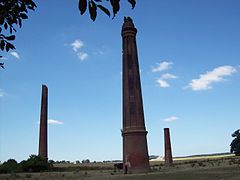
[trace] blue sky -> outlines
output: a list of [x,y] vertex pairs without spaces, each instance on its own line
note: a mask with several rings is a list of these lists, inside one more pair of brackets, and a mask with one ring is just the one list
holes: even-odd
[[120,131],[122,127],[121,66],[121,28],[124,16],[131,16],[138,31],[137,36],[137,43],[139,60],[141,71],[141,78],[145,117],[146,122],[149,154],[163,156],[163,128],[170,127],[173,155],[178,156],[229,151],[229,145],[232,139],[230,134],[239,128],[240,106],[240,38],[239,34],[240,2],[236,0],[183,0],[139,1],[133,11],[129,5],[122,2],[120,11],[114,20],[99,12],[95,22],[91,21],[88,14],[80,16],[77,6],[77,0],[65,1],[42,1],[36,0],[38,7],[35,12],[29,12],[29,19],[23,23],[23,28],[18,30],[15,44],[17,49],[5,55],[5,70],[0,70],[0,162],[12,158],[19,161],[27,158],[31,154],[38,154],[38,143],[41,89],[41,84],[47,84],[49,91],[49,120],[53,120],[49,126],[49,159],[72,161],[86,159],[99,161],[103,160],[122,159],[122,139]]

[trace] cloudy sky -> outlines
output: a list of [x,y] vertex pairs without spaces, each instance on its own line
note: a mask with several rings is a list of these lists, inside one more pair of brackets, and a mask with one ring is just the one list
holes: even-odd
[[49,159],[74,161],[88,158],[97,161],[101,160],[122,159],[122,144],[121,133],[122,123],[121,54],[122,50],[121,37],[121,28],[124,16],[131,16],[138,30],[137,37],[138,54],[141,71],[141,78],[146,126],[148,131],[148,142],[149,154],[163,156],[163,128],[170,127],[173,155],[178,156],[207,153],[228,152],[232,132],[239,128],[240,86],[240,27],[239,23],[240,13],[240,1],[234,0],[184,0],[138,1],[136,8],[132,11],[130,5],[122,3],[120,12],[113,20],[99,11],[96,22],[91,21],[88,14],[80,16],[77,6],[77,0],[68,1],[37,1],[37,11],[29,13],[29,19],[23,22],[23,28],[18,30],[15,43],[17,50],[4,54],[6,70],[0,70],[0,162],[13,157],[19,161],[25,159],[31,154],[37,154],[39,128],[41,85],[47,84],[49,92]]

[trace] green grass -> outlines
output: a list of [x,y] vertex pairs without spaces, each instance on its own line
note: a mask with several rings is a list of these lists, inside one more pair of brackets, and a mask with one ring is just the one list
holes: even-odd
[[80,180],[78,179],[87,180],[120,180],[124,179],[129,180],[171,180],[215,180],[224,179],[235,180],[240,179],[240,157],[224,156],[209,156],[211,157],[197,158],[191,157],[175,160],[173,166],[167,167],[164,166],[163,162],[150,162],[151,167],[152,171],[146,174],[132,174],[124,175],[122,171],[113,172],[113,163],[101,163],[79,164],[56,164],[57,167],[62,168],[63,171],[55,172],[31,173],[0,174],[0,180],[14,179],[29,180],[27,179],[36,180],[45,180],[49,179],[54,180]]

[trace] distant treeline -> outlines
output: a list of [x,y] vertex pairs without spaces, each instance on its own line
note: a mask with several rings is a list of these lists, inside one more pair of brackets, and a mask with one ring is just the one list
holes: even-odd
[[188,156],[174,157],[177,158],[187,158],[198,157],[211,156],[220,156],[229,155],[232,153],[226,152],[224,153],[220,153],[206,154],[192,155]]
[[95,163],[115,163],[122,162],[122,160],[112,160],[96,161],[91,161],[88,159],[84,160],[81,161],[81,162],[78,160],[77,160],[73,162],[64,160],[60,160],[59,162],[59,160],[55,161],[53,160],[49,160],[50,163],[55,164],[80,164]]

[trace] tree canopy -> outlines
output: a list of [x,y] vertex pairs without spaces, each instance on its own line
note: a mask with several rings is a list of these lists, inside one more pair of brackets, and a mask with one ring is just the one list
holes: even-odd
[[[102,0],[79,0],[79,10],[81,15],[82,15],[86,12],[87,8],[87,6],[89,11],[90,17],[93,21],[95,21],[97,14],[97,9],[99,9],[104,12],[104,13],[110,17],[111,15],[110,11],[105,7],[101,4],[103,3]],[[114,18],[116,14],[117,14],[120,9],[120,0],[105,0],[110,3],[112,9],[113,17]],[[136,0],[128,0],[132,7],[132,9],[134,8],[136,4]]]
[[0,173],[4,173],[21,172],[38,172],[45,171],[51,168],[52,167],[52,163],[47,161],[47,160],[39,156],[35,155],[30,155],[28,159],[26,160],[24,160],[19,163],[15,160],[14,159],[10,159],[5,162],[1,165],[0,166]]
[[[17,27],[21,28],[23,20],[29,19],[27,14],[30,10],[34,11],[35,10],[37,6],[34,2],[33,0],[1,0],[0,5],[0,47],[1,51],[5,51],[7,52],[10,50],[16,49],[12,42],[16,39],[15,38],[14,32],[16,32]],[[102,4],[109,4],[112,9],[113,19],[120,9],[120,0],[105,0],[103,3],[103,0],[79,0],[78,3],[78,8],[80,12],[81,15],[85,14],[85,13],[88,8],[90,17],[94,22],[96,20],[97,14],[97,10],[99,9],[103,12],[110,17],[112,15],[111,14],[108,8],[107,8]],[[134,8],[136,4],[136,0],[128,0],[128,1],[132,7],[132,9]],[[0,61],[0,67],[4,68],[4,63]],[[4,60],[1,54],[0,56],[0,60]]]
[[[16,40],[15,39],[15,35],[12,34],[17,31],[16,29],[17,27],[21,28],[22,26],[22,21],[28,18],[27,14],[29,10],[33,10],[37,7],[35,3],[31,0],[2,0],[0,3],[0,49],[3,51],[7,51],[7,52],[11,49],[15,49],[15,47],[10,41]],[[1,62],[0,65],[3,69],[4,67],[4,63]],[[2,58],[1,54],[0,58]]]
[[230,146],[231,146],[230,151],[231,153],[235,153],[235,155],[240,156],[240,129],[236,130],[232,135],[233,138],[234,136],[234,138],[231,143]]

